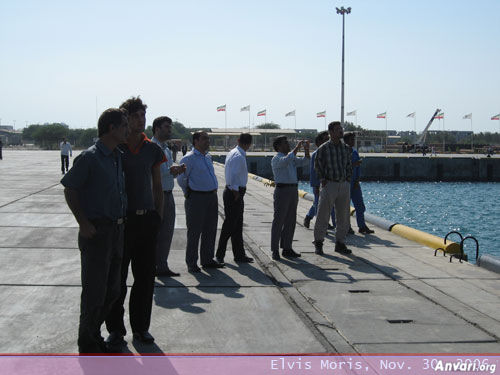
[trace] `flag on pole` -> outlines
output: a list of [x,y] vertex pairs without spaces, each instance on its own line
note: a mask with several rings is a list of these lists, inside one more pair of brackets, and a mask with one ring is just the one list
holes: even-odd
[[243,107],[239,110],[242,111],[250,111],[250,105]]
[[416,114],[416,112],[414,112],[409,114],[405,117],[411,118],[415,118]]
[[285,117],[291,116],[295,116],[295,110],[292,111],[285,114]]
[[436,119],[444,119],[444,112],[440,112],[433,118]]
[[258,116],[266,116],[266,110],[262,110],[258,112],[257,115]]
[[496,115],[492,117],[491,116],[491,120],[500,120],[500,113]]
[[220,111],[226,111],[226,105],[221,105],[223,106],[218,106],[217,109],[218,113]]
[[318,112],[317,115],[318,118],[322,117],[326,117],[326,111],[321,111],[323,112]]
[[465,119],[472,119],[472,113],[470,113],[466,115],[462,118]]
[[357,112],[357,110],[353,110],[355,111],[348,112],[347,111],[346,116],[356,116]]
[[386,112],[378,114],[377,113],[377,118],[386,118]]

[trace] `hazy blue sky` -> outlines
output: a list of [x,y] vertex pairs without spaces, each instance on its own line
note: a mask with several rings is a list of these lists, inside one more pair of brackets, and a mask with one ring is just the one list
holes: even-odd
[[139,94],[148,106],[148,125],[157,116],[168,115],[188,126],[224,127],[224,113],[215,111],[217,106],[227,104],[228,127],[248,126],[248,112],[240,112],[241,107],[251,105],[252,122],[260,123],[264,118],[255,116],[257,111],[267,109],[267,119],[288,127],[294,127],[294,119],[283,115],[295,109],[298,128],[323,128],[325,120],[316,118],[316,112],[326,110],[328,122],[340,118],[341,16],[335,13],[335,6],[352,6],[352,13],[346,16],[346,111],[358,110],[358,124],[371,129],[385,129],[385,120],[375,118],[378,113],[388,111],[388,129],[413,130],[413,119],[405,117],[412,112],[417,112],[417,130],[421,131],[437,107],[445,111],[445,129],[470,130],[470,120],[462,120],[463,116],[472,112],[474,131],[500,131],[499,122],[490,120],[500,109],[500,1],[418,0],[410,1],[354,0],[343,2],[331,0],[262,0],[90,1],[52,1],[0,0],[0,116],[2,124],[12,124],[16,119],[16,128],[24,127],[25,123],[64,122],[73,127],[88,127],[96,125],[96,97],[98,113],[109,107],[117,107],[125,98]]

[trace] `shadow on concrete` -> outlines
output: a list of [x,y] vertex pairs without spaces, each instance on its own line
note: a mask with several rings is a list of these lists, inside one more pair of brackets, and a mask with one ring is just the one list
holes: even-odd
[[151,354],[149,353],[165,354],[162,350],[156,343],[148,344],[141,343],[140,341],[134,340],[133,339],[132,344],[137,352],[141,354],[146,353]]
[[245,263],[240,264],[237,266],[230,264],[226,264],[226,268],[236,271],[242,275],[255,282],[264,285],[272,286],[274,285],[267,275],[259,269],[251,264]]
[[[346,240],[346,244],[351,244],[355,246],[363,249],[367,249],[371,248],[371,245],[383,246],[393,248],[400,248],[402,247],[391,241],[382,239],[372,234],[367,235],[359,236],[348,235]],[[334,233],[327,233],[325,239],[330,240],[334,245],[336,241],[336,238]]]
[[[197,273],[192,275],[198,280],[199,284],[195,289],[201,290],[206,293],[213,294],[222,294],[226,297],[231,298],[242,298],[245,296],[239,292],[240,286],[235,280],[219,269],[208,269],[204,270],[207,274],[203,273]],[[214,279],[221,283],[216,286],[210,283],[203,283],[208,280],[212,281]]]
[[164,279],[168,279],[168,286],[155,282],[154,297],[154,302],[157,306],[169,309],[179,309],[182,311],[190,313],[197,314],[207,311],[201,307],[194,305],[199,304],[206,304],[211,303],[211,300],[202,297],[194,293],[190,292],[188,287],[173,278],[169,278],[165,277]]
[[[362,273],[371,274],[377,274],[382,273],[395,280],[397,279],[401,279],[401,276],[394,274],[398,272],[396,268],[375,263],[356,256],[352,254],[346,255],[343,257],[339,257],[325,253],[323,257],[346,265],[354,271]],[[348,259],[344,258],[347,257]]]
[[[301,258],[295,258],[294,261],[286,258],[281,258],[280,264],[281,263],[289,267],[302,272],[305,276],[311,280],[315,280],[331,282],[342,283],[352,283],[356,281],[350,274],[343,272],[337,272],[334,270],[327,270],[323,268],[312,263],[306,261]],[[348,281],[336,280],[331,278],[330,275],[335,275],[344,276]]]

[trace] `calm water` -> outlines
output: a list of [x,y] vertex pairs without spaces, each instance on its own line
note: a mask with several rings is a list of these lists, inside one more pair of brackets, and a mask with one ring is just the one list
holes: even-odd
[[[472,235],[478,239],[480,254],[486,253],[500,257],[500,183],[477,183],[417,182],[363,182],[362,187],[365,205],[369,213],[442,237],[452,230],[459,231],[463,236]],[[464,244],[464,249],[471,261],[475,262],[475,242],[468,239]],[[299,187],[304,190],[312,191],[307,183],[301,183]],[[458,235],[452,235],[448,238],[454,241],[459,241]]]

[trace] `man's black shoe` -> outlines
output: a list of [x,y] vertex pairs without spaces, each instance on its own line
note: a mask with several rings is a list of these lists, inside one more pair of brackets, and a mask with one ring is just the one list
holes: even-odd
[[254,259],[250,257],[246,256],[242,256],[244,257],[234,258],[234,261],[237,263],[253,263],[254,261]]
[[328,224],[328,229],[332,230],[336,228],[334,225]]
[[140,341],[140,342],[148,344],[153,343],[155,339],[154,338],[148,331],[143,331],[141,332],[134,332],[133,335],[134,340]]
[[225,265],[224,258],[216,257],[216,261],[220,264]]
[[315,247],[315,254],[320,255],[324,255],[323,248],[323,241],[313,241],[313,243]]
[[156,275],[156,276],[163,277],[173,277],[180,276],[180,274],[178,273],[176,273],[167,268],[168,269],[157,270]]
[[370,234],[374,233],[374,230],[372,230],[366,226],[363,228],[359,229],[359,233],[364,234]]
[[116,353],[121,352],[121,347],[125,345],[127,343],[124,339],[124,335],[118,332],[111,332],[107,338],[105,340],[106,347],[106,351],[110,353]]
[[292,249],[284,249],[282,252],[282,256],[292,258],[301,257],[301,254],[296,252]]
[[350,227],[348,231],[349,236],[350,235],[354,235],[355,234],[352,228]]
[[335,252],[338,252],[344,254],[350,254],[353,252],[349,249],[348,249],[344,243],[337,241],[335,247]]
[[279,252],[280,251],[273,251],[272,254],[272,259],[276,261],[279,261],[281,258]]
[[188,272],[191,273],[200,273],[201,271],[201,269],[196,265],[192,266],[188,266]]
[[304,219],[303,225],[305,226],[303,227],[310,228],[310,226],[311,216],[310,218],[307,214]]
[[224,268],[224,264],[221,264],[214,260],[211,261],[211,262],[202,265],[202,268],[207,269],[213,269],[220,268]]

